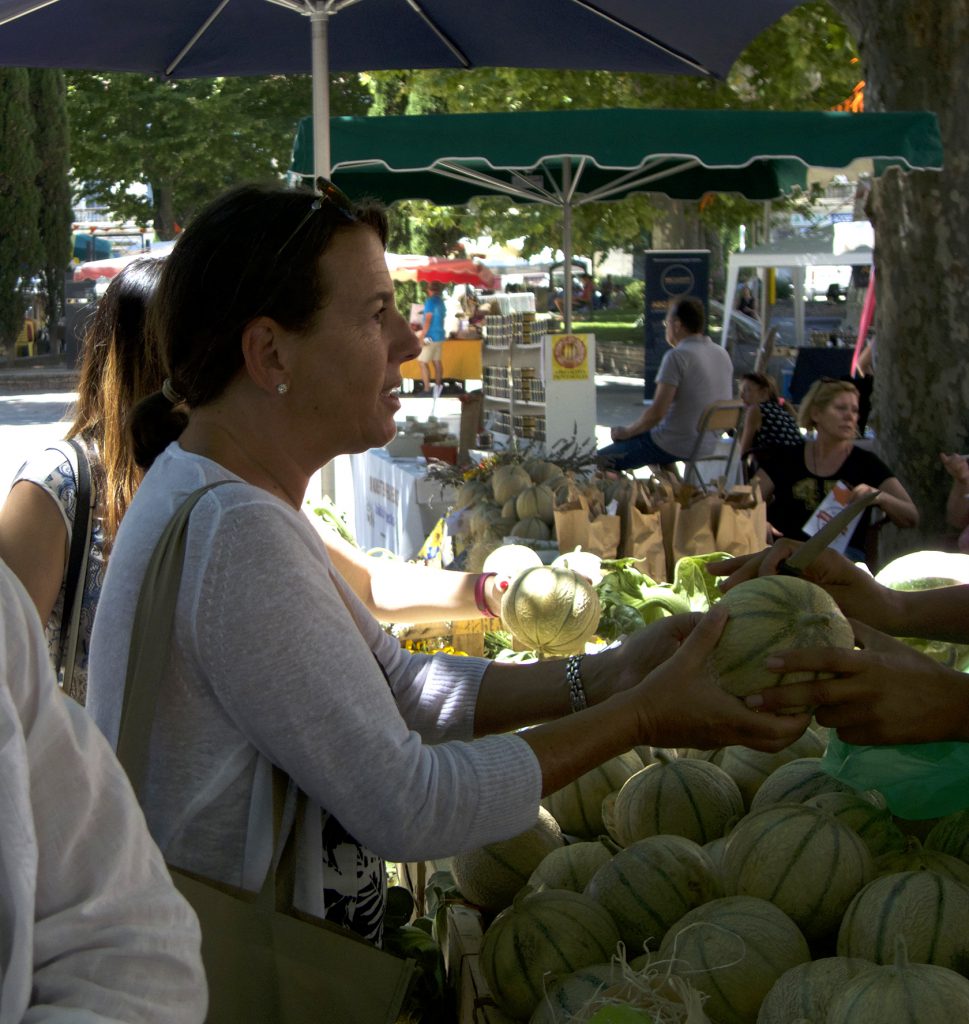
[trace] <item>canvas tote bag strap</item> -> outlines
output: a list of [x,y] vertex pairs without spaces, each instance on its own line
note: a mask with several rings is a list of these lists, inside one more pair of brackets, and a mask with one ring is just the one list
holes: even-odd
[[148,745],[162,676],[168,660],[185,550],[189,516],[197,503],[210,489],[234,481],[222,480],[193,491],[174,514],[161,535],[149,561],[143,580],[133,621],[116,755],[127,773],[136,793],[141,793],[147,765]]
[[73,673],[82,600],[91,541],[94,498],[89,461],[84,446],[73,439],[68,439],[65,448],[57,445],[57,449],[70,457],[72,449],[74,457],[71,461],[75,472],[76,491],[75,512],[67,566],[61,622],[60,641],[57,660],[57,676],[63,671],[63,689],[69,693]]

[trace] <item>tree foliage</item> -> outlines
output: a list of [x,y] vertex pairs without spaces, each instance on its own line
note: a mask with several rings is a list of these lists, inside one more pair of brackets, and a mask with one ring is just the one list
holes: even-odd
[[12,345],[22,326],[31,276],[40,263],[38,232],[40,200],[36,185],[39,166],[34,146],[29,74],[25,68],[0,69],[0,345]]
[[[773,109],[828,109],[849,95],[859,76],[852,37],[826,1],[814,0],[797,8],[755,39],[736,63],[726,81],[680,76],[501,68],[377,72],[362,76],[373,96],[373,114],[462,113],[611,107]],[[441,226],[451,225],[466,235],[488,234],[500,242],[524,236],[523,255],[561,245],[561,213],[559,209],[487,197],[465,207],[428,211],[425,205],[401,204],[403,214]],[[634,196],[622,200],[576,208],[572,230],[575,250],[594,254],[611,249],[647,245],[653,228],[668,217],[668,204],[657,197]],[[717,197],[705,204],[686,204],[708,231],[721,235],[755,216],[757,207],[736,197]]]
[[[288,167],[296,125],[312,102],[308,76],[198,79],[171,81],[135,74],[77,72],[68,75],[68,109],[72,131],[74,171],[79,190],[107,207],[114,216],[142,224],[153,222],[156,234],[163,239],[171,237],[200,207],[222,191],[238,183],[280,177]],[[331,81],[331,103],[334,114],[365,113],[370,101],[356,76],[336,76]]]
[[38,164],[36,183],[40,201],[38,220],[39,261],[37,269],[44,282],[44,287],[48,300],[47,316],[55,323],[63,308],[64,273],[70,259],[72,208],[69,180],[69,136],[65,101],[66,89],[63,72],[52,69],[31,69],[29,73],[30,97],[33,122],[33,138]]

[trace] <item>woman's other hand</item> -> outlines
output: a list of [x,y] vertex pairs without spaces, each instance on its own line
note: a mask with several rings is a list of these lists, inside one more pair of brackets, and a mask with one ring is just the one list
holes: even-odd
[[782,711],[786,707],[814,706],[818,723],[837,729],[840,739],[859,745],[969,740],[969,678],[858,621],[852,620],[856,641],[863,649],[814,648],[792,651],[767,659],[766,666],[777,673],[802,671],[831,673],[834,677],[807,683],[784,684],[748,697],[747,704],[763,711]]
[[969,488],[969,460],[963,454],[949,453],[940,453],[940,459],[947,473],[956,481]]
[[[871,575],[837,552],[828,549],[823,551],[803,571],[803,578],[824,588],[847,616],[859,619],[885,632],[895,633],[901,616],[899,593],[878,584]],[[728,577],[719,585],[725,593],[738,584],[759,576],[778,574],[781,563],[797,551],[802,543],[784,537],[770,547],[758,553],[706,564],[710,574]]]
[[777,751],[787,746],[801,735],[809,722],[809,715],[779,715],[749,710],[742,701],[719,687],[711,656],[727,620],[726,610],[715,608],[703,616],[681,616],[688,633],[679,643],[675,653],[651,672],[630,695],[636,698],[641,742],[666,747],[694,747],[705,749],[740,744],[763,751]]

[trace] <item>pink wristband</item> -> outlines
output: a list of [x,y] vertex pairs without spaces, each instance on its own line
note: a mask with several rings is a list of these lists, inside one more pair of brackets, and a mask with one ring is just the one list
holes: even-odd
[[488,579],[497,575],[495,572],[480,573],[475,583],[474,594],[476,606],[483,616],[489,617],[493,617],[493,613],[486,601],[484,591]]

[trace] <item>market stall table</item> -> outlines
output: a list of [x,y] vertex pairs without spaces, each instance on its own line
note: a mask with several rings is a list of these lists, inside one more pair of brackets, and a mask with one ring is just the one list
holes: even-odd
[[[481,353],[482,339],[478,337],[468,339],[452,338],[444,341],[442,355],[443,375],[445,379],[462,380],[480,380],[482,376],[482,364]],[[401,369],[402,376],[407,379],[421,380],[420,363],[415,359],[402,364]]]
[[409,458],[393,459],[381,448],[350,456],[354,499],[354,531],[357,542],[363,550],[382,548],[404,559],[414,559],[437,520],[448,511],[448,491],[441,483],[426,479],[426,465],[423,459]]

